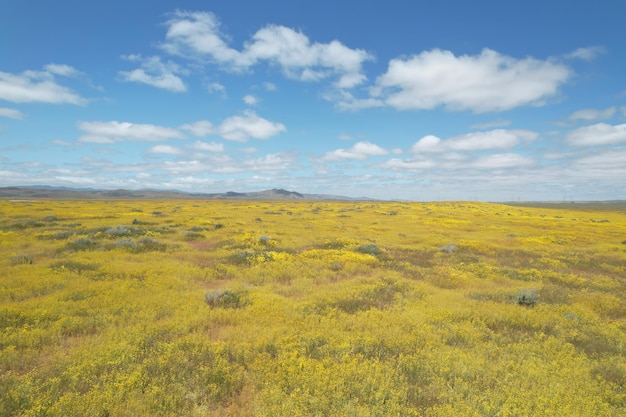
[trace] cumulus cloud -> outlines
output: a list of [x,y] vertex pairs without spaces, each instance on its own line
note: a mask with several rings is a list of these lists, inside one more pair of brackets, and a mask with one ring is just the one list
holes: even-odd
[[276,85],[270,82],[264,82],[262,85],[265,90],[268,91],[276,91],[277,89]]
[[569,120],[574,121],[582,120],[585,121],[591,121],[609,119],[614,115],[616,111],[616,107],[610,107],[604,110],[592,109],[584,109],[577,111],[573,113],[569,116]]
[[185,135],[176,129],[148,124],[135,124],[127,122],[120,122],[116,121],[102,122],[97,121],[93,122],[83,122],[79,123],[78,128],[85,133],[79,137],[79,142],[88,143],[96,143],[107,144],[126,141],[162,141],[170,139],[183,139]]
[[348,111],[356,111],[369,108],[381,107],[385,106],[384,101],[379,98],[357,98],[350,91],[338,89],[340,90],[328,91],[321,96],[328,101],[336,103],[336,107],[341,110]]
[[593,60],[598,56],[606,52],[606,48],[602,46],[593,46],[587,47],[579,48],[570,53],[565,55],[566,58],[573,59],[580,59],[585,61],[589,61]]
[[480,157],[471,163],[471,166],[479,168],[495,169],[502,168],[509,168],[527,166],[534,164],[534,159],[517,154],[511,153],[505,153],[503,154],[494,154]]
[[56,75],[68,77],[72,77],[77,76],[81,74],[81,72],[72,67],[68,65],[62,64],[49,64],[43,67],[48,73]]
[[325,153],[319,160],[323,162],[333,162],[349,160],[364,160],[371,156],[379,156],[388,154],[388,151],[379,146],[369,142],[357,142],[355,145],[348,149],[338,149]]
[[376,167],[387,170],[396,171],[420,171],[432,168],[435,165],[433,161],[429,160],[405,160],[397,158],[393,158],[383,163],[376,165]]
[[180,129],[187,131],[194,136],[201,137],[205,137],[215,132],[214,131],[213,125],[210,121],[203,120],[188,124],[180,125]]
[[245,104],[252,106],[256,105],[258,102],[258,98],[252,95],[246,95],[241,99],[243,100]]
[[252,138],[257,139],[266,139],[282,132],[286,131],[286,127],[282,124],[273,122],[256,115],[254,111],[246,111],[241,115],[231,116],[222,122],[217,129],[217,133],[225,139],[240,142],[245,142]]
[[470,152],[496,149],[500,150],[505,149],[510,149],[522,142],[530,142],[534,140],[538,137],[537,133],[526,130],[511,130],[498,129],[490,131],[470,133],[453,137],[443,140],[435,136],[431,135],[424,136],[411,147],[411,153],[448,152]]
[[223,152],[224,150],[224,145],[220,143],[218,143],[212,142],[208,143],[201,141],[195,141],[192,147],[194,149],[199,151],[216,152]]
[[566,143],[573,146],[583,146],[606,145],[626,142],[626,124],[615,125],[611,125],[604,123],[600,123],[583,127],[574,130],[566,134],[565,139]]
[[[257,115],[252,111],[246,111],[241,115],[231,116],[223,121],[220,125],[214,126],[210,121],[202,120],[182,125],[177,128],[173,128],[148,124],[138,124],[127,122],[110,121],[106,122],[96,121],[78,123],[78,127],[83,133],[79,138],[79,142],[108,144],[127,141],[163,141],[171,139],[185,139],[188,134],[198,137],[204,137],[214,134],[218,135],[225,139],[234,141],[245,142],[250,139],[266,139],[286,131],[286,127],[280,123],[272,122]],[[197,147],[208,146],[208,144],[202,145],[203,142],[196,142]]]
[[224,96],[226,96],[226,91],[225,86],[219,83],[211,83],[206,86],[208,92],[211,93],[220,93]]
[[257,158],[244,161],[243,164],[247,169],[252,171],[267,172],[282,171],[290,168],[293,166],[295,159],[294,155],[283,153],[276,153],[274,154],[269,154],[261,158]]
[[511,125],[512,122],[509,120],[499,120],[495,121],[482,123],[478,123],[471,126],[471,128],[478,129],[487,129],[497,127],[503,127]]
[[18,110],[9,108],[0,108],[0,117],[5,117],[13,119],[20,120],[24,119],[24,115]]
[[468,110],[477,113],[503,111],[526,105],[540,105],[558,92],[558,88],[570,78],[571,72],[568,67],[551,59],[541,60],[529,57],[521,59],[510,57],[486,48],[478,55],[469,55],[455,56],[452,52],[435,49],[406,58],[398,58],[390,61],[387,72],[377,78],[376,84],[370,91],[372,97],[379,99],[389,106],[402,110],[425,110],[442,106],[450,110]]
[[612,174],[615,175],[620,175],[622,182],[625,177],[626,179],[626,166],[623,161],[626,161],[626,148],[619,148],[590,154],[572,161],[572,164],[578,167],[591,168],[601,173],[601,175],[607,176]]
[[85,105],[88,101],[67,87],[63,86],[57,83],[55,79],[55,75],[67,75],[79,72],[69,66],[54,64],[48,64],[45,71],[26,71],[19,74],[13,74],[4,72],[0,72],[0,100],[3,100],[16,103],[24,103],[35,102],[57,104],[67,103],[77,105]]
[[162,154],[171,155],[180,155],[183,153],[181,149],[180,148],[168,145],[158,145],[151,147],[149,150],[150,153]]
[[144,58],[139,55],[126,55],[121,57],[132,62],[139,62],[141,67],[131,71],[119,71],[122,80],[128,82],[136,82],[167,90],[173,92],[187,92],[187,87],[179,76],[175,74],[184,72],[177,64],[171,61],[162,62],[159,56],[155,56]]
[[351,88],[364,82],[366,78],[361,69],[363,62],[374,58],[364,50],[350,48],[335,40],[328,43],[313,42],[303,33],[287,27],[278,25],[268,25],[260,29],[246,42],[241,50],[229,47],[227,37],[221,32],[219,19],[213,14],[208,12],[198,12],[176,11],[166,23],[167,27],[166,39],[161,48],[171,54],[220,64],[224,69],[239,71],[249,70],[257,64],[264,62],[278,66],[287,77],[304,81],[318,81],[333,76],[337,78],[335,85],[340,88]]

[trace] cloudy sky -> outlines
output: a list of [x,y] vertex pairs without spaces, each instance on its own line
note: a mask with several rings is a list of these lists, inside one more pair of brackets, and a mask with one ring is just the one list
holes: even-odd
[[413,200],[585,200],[626,199],[626,2],[621,0],[487,1],[299,1],[118,1],[2,1],[0,11],[0,186],[40,184],[107,189],[171,189],[196,192],[254,191],[280,187],[300,192]]

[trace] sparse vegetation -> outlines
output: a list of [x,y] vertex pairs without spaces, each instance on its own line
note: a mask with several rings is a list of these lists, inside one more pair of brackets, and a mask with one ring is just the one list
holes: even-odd
[[618,416],[626,414],[625,376],[626,372],[626,219],[621,208],[534,207],[471,203],[285,202],[189,201],[33,202],[0,201],[0,369],[0,416],[155,416],[322,416],[485,416],[508,415]]

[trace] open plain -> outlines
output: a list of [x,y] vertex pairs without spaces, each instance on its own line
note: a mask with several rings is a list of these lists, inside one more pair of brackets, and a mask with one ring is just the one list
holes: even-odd
[[617,204],[520,206],[467,202],[413,203],[395,202],[96,200],[3,200],[0,209],[0,416],[622,416],[626,414],[626,206]]

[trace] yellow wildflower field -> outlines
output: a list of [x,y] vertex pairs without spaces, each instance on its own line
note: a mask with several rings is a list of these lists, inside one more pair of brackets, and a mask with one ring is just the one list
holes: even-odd
[[0,416],[580,416],[626,416],[626,210],[622,207],[530,207],[468,202],[414,203],[387,202],[249,201],[111,201],[0,201]]

